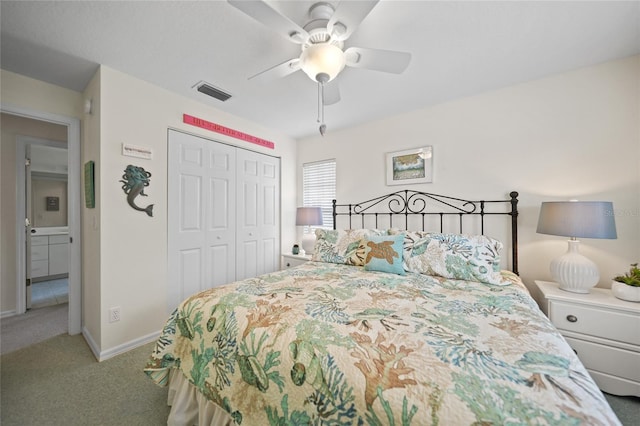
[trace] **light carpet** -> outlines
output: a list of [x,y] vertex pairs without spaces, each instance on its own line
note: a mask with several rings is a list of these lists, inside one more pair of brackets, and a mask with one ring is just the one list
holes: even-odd
[[155,385],[142,370],[153,347],[153,342],[100,363],[95,358],[81,335],[71,336],[64,334],[8,354],[0,356],[1,373],[0,394],[0,422],[3,426],[20,425],[132,425],[166,425],[169,409],[167,405],[167,389]]
[[25,314],[4,318],[0,322],[0,354],[6,354],[14,351],[48,339],[54,336],[68,333],[68,303],[65,303],[29,310]]

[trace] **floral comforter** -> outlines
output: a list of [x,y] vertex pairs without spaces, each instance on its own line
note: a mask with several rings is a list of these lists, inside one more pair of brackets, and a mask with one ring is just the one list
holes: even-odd
[[512,285],[500,287],[476,282],[443,279],[409,272],[406,276],[366,271],[361,267],[315,262],[309,262],[298,267],[208,290],[184,301],[169,318],[144,371],[157,383],[165,386],[171,369],[178,369],[208,399],[227,411],[238,424],[254,425],[315,424],[423,425],[494,424],[620,424],[603,396],[569,346],[542,313],[516,276]]

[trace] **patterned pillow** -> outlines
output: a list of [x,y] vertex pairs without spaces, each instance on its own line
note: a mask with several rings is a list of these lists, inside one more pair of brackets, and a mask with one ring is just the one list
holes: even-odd
[[319,261],[329,263],[345,264],[359,266],[363,266],[365,257],[365,247],[362,241],[372,236],[387,234],[385,230],[366,229],[332,230],[316,229],[316,240],[312,257],[312,261]]
[[364,266],[365,270],[387,272],[405,276],[405,271],[403,265],[403,252],[404,234],[390,236],[371,236],[365,243],[365,261]]
[[489,237],[482,235],[443,234],[420,232],[406,232],[405,237],[403,266],[407,271],[440,276],[447,278],[482,282],[495,285],[509,285],[510,281],[506,280],[500,273],[500,253],[503,247],[502,243]]

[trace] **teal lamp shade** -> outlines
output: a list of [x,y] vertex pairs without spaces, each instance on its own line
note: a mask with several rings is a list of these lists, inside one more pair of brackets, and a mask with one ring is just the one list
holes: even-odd
[[617,239],[613,207],[612,202],[592,201],[581,202],[575,201],[563,201],[561,202],[543,202],[541,206],[537,229],[537,233],[569,237],[567,253],[552,261],[550,267],[551,276],[559,285],[560,289],[577,293],[588,293],[590,289],[598,283],[600,277],[597,265],[587,258],[579,253],[579,242],[577,238]]

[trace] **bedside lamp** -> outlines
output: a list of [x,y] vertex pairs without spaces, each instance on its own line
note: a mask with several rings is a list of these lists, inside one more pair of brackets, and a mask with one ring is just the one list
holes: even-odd
[[[315,226],[323,224],[321,207],[298,207],[296,213],[296,226]],[[315,235],[310,233],[308,234],[304,234],[302,239],[301,246],[305,253],[301,253],[299,254],[311,253],[313,252],[315,241]]]
[[599,281],[599,272],[595,263],[579,253],[579,238],[617,239],[612,203],[595,201],[589,202],[568,201],[566,202],[542,202],[537,229],[537,233],[570,237],[568,241],[568,251],[563,255],[553,260],[550,265],[550,270],[553,280],[559,283],[559,289],[577,293],[589,293],[590,288],[594,287]]

